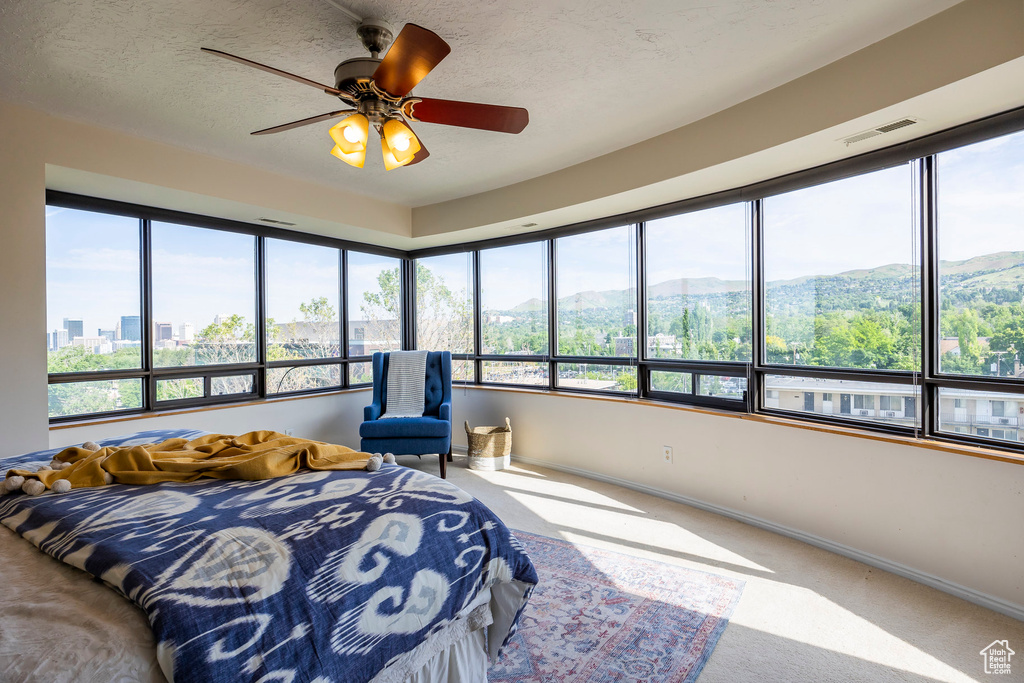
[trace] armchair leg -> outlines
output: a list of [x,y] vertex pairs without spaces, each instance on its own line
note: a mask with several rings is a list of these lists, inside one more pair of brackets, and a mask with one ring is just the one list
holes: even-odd
[[451,445],[447,454],[447,462],[453,462],[453,457]]
[[446,479],[447,460],[450,455],[450,448],[448,454],[439,454],[440,466],[440,475],[442,479]]

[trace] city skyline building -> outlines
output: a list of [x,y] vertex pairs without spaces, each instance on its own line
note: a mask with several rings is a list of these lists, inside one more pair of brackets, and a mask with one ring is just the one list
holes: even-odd
[[77,337],[84,337],[84,323],[82,319],[78,318],[69,318],[65,317],[63,320],[63,328],[67,331],[69,339],[73,339]]
[[134,316],[121,316],[120,321],[120,336],[121,340],[130,341],[141,341],[141,325],[140,316],[136,315]]

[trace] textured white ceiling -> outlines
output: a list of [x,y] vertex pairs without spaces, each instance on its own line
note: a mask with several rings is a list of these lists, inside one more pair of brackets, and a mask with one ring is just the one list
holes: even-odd
[[13,102],[406,205],[419,206],[486,191],[566,167],[671,130],[796,78],[956,4],[956,0],[655,0],[646,2],[521,0],[339,0],[358,15],[383,17],[397,28],[411,21],[435,31],[451,45],[453,51],[416,89],[418,95],[527,107],[532,123],[518,137],[421,123],[416,129],[432,155],[423,164],[386,173],[372,147],[364,170],[353,169],[329,156],[328,122],[269,136],[251,137],[248,132],[340,108],[338,100],[309,87],[199,52],[200,46],[221,49],[332,85],[334,67],[342,60],[367,54],[354,34],[355,22],[324,0],[0,0],[0,99]]

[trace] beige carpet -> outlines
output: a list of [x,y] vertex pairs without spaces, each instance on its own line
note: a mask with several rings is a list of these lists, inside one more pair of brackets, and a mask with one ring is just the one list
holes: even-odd
[[[623,488],[546,469],[518,464],[502,472],[469,471],[465,456],[448,465],[448,479],[489,505],[510,527],[743,579],[747,584],[738,607],[699,679],[701,683],[804,681],[1024,681],[1024,623],[916,583],[832,553],[707,512]],[[1012,676],[987,676],[979,651],[996,639],[1007,639],[1017,654],[1012,659]],[[437,473],[438,458],[399,457],[400,464]]]

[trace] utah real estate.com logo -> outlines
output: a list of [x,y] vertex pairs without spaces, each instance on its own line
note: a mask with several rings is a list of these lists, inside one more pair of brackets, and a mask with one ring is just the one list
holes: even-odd
[[984,670],[985,674],[1011,674],[1011,664],[1010,659],[1016,653],[1009,646],[1008,640],[996,640],[980,651],[981,656],[984,658]]

